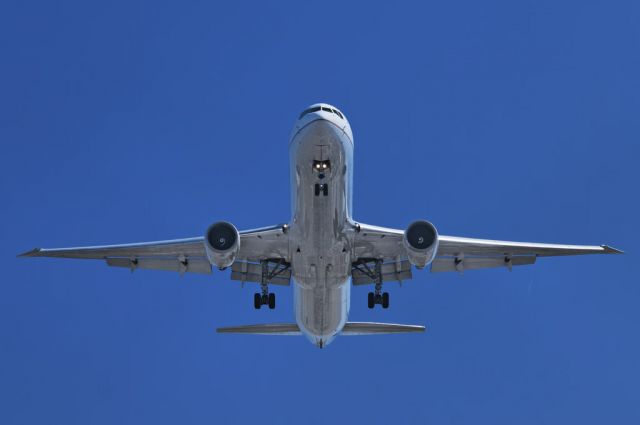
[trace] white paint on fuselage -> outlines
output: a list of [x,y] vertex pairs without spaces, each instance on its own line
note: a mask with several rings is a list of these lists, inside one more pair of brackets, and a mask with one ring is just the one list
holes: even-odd
[[[347,320],[350,305],[351,273],[351,260],[350,235],[354,229],[351,218],[353,163],[353,138],[348,121],[337,114],[322,109],[305,115],[296,122],[290,142],[291,189],[292,215],[290,226],[290,254],[294,288],[294,306],[296,321],[302,332],[315,344],[321,347],[329,343],[343,328]],[[314,161],[329,161],[330,169],[314,168]],[[316,195],[315,185],[327,185],[327,195]],[[336,108],[326,104],[317,104],[312,107]]]

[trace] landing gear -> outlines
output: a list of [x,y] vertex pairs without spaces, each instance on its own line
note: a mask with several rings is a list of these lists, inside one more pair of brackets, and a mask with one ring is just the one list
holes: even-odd
[[[375,284],[375,288],[374,292],[369,292],[367,300],[369,309],[373,309],[378,304],[382,305],[382,308],[387,309],[389,306],[389,294],[386,292],[382,292],[383,277],[382,274],[382,260],[377,259],[361,260],[357,263],[353,263],[355,268],[373,280]],[[372,261],[374,264],[373,270],[369,265]]]
[[[314,192],[315,196],[319,196],[321,192],[324,195],[322,196],[327,196],[328,194],[328,184],[315,184],[314,188]],[[321,178],[324,178],[324,174],[323,177]]]
[[381,305],[383,309],[387,309],[389,306],[389,293],[387,292],[375,294],[374,292],[368,292],[368,308],[373,309],[377,304]]
[[[269,292],[268,285],[272,280],[274,278],[290,268],[290,264],[282,260],[275,261],[271,260],[261,260],[262,273],[261,282],[260,281],[261,292],[254,294],[254,309],[260,309],[262,305],[268,305],[269,309],[274,309],[276,305],[276,298],[275,294]],[[270,263],[274,264],[270,268]]]
[[260,309],[262,305],[268,305],[269,309],[274,309],[276,304],[276,298],[274,293],[270,293],[266,294],[262,293],[254,293],[254,309]]
[[385,292],[382,295],[382,307],[383,309],[387,309],[389,306],[389,293]]

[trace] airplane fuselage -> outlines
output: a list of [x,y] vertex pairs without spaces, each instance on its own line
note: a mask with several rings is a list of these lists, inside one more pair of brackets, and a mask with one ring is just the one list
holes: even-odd
[[292,214],[290,225],[290,253],[292,273],[294,284],[294,306],[296,321],[300,329],[312,342],[321,347],[331,341],[343,328],[347,320],[350,305],[351,245],[348,238],[353,229],[352,212],[353,140],[348,121],[334,113],[322,110],[306,114],[297,122],[290,143]]

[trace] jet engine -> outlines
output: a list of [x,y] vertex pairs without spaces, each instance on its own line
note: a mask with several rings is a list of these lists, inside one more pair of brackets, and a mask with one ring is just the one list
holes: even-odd
[[422,268],[432,262],[436,255],[438,247],[438,234],[436,229],[430,222],[423,220],[412,222],[404,232],[403,241],[410,263],[418,268]]
[[223,269],[232,265],[240,248],[240,236],[238,231],[234,225],[228,222],[220,221],[209,226],[205,234],[204,242],[207,256],[211,264]]

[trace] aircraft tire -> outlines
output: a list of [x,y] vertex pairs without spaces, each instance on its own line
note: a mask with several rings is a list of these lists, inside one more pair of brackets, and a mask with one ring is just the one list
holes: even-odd
[[369,292],[368,295],[368,307],[369,309],[373,309],[375,304],[375,298],[373,292]]
[[388,292],[384,292],[382,295],[382,305],[383,309],[387,309],[389,306],[389,294]]

